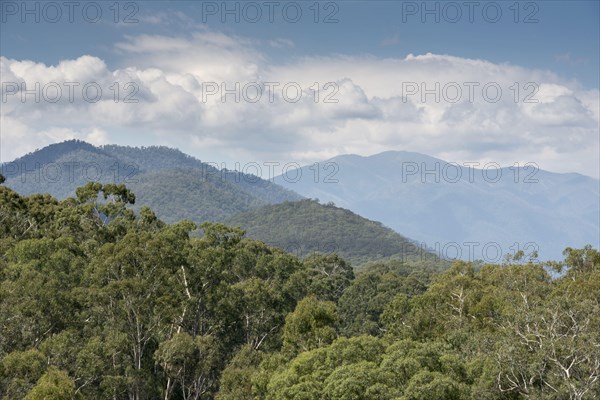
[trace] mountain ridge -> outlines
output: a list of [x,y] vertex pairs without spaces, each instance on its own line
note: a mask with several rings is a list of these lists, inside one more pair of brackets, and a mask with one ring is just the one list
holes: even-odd
[[[154,209],[159,217],[169,223],[184,218],[198,222],[219,221],[233,214],[276,202],[300,200],[302,196],[263,179],[240,173],[224,173],[214,167],[178,150],[164,146],[135,147],[113,145],[95,146],[83,141],[72,140],[50,145],[9,162],[0,165],[1,171],[6,179],[6,185],[21,194],[48,193],[60,200],[74,195],[76,188],[92,181],[104,183],[123,183],[137,195],[136,210],[146,205]],[[223,199],[234,203],[235,207],[223,211]],[[188,206],[176,211],[172,205],[187,201]],[[181,171],[182,175],[173,174],[173,171]],[[158,184],[151,184],[154,179]],[[155,194],[161,193],[162,197]]]
[[[369,219],[380,221],[395,230],[432,247],[457,242],[466,252],[465,243],[478,242],[480,246],[498,244],[503,253],[514,252],[513,248],[536,247],[542,259],[560,259],[563,248],[570,246],[598,245],[600,227],[599,180],[577,173],[558,173],[541,170],[534,164],[498,168],[497,164],[488,164],[488,169],[466,167],[419,153],[393,150],[368,156],[340,155],[317,163],[323,170],[334,162],[335,178],[327,182],[304,178],[293,183],[281,175],[274,178],[274,182],[293,190],[308,198],[317,198],[325,202],[332,201]],[[301,176],[312,178],[313,164],[301,167]],[[295,176],[296,170],[290,170],[287,176]],[[495,257],[488,261],[497,261]]]
[[[545,259],[559,259],[565,246],[580,247],[586,244],[598,245],[600,228],[599,181],[578,173],[556,173],[537,169],[534,164],[484,170],[458,165],[417,152],[392,150],[367,156],[353,154],[336,156],[317,164],[317,175],[313,164],[302,167],[302,180],[292,181],[280,175],[269,181],[235,171],[220,170],[179,150],[163,146],[136,147],[112,145],[96,146],[80,141],[69,141],[49,146],[0,165],[7,180],[6,185],[24,195],[47,192],[60,199],[74,194],[74,190],[96,177],[99,167],[102,183],[125,183],[138,197],[137,208],[147,204],[167,223],[186,218],[197,222],[226,220],[238,214],[270,205],[316,197],[323,203],[332,202],[371,221],[377,221],[429,248],[444,248],[451,244],[457,244],[462,258],[466,258],[467,244],[475,241],[480,248],[497,244],[499,254],[513,253],[517,250],[537,251]],[[65,168],[60,179],[51,179],[70,163],[80,163],[78,175]],[[474,254],[473,258],[496,262],[497,258],[487,259],[485,254]],[[87,164],[86,176],[80,175]],[[294,176],[294,170],[290,170],[287,176]]]

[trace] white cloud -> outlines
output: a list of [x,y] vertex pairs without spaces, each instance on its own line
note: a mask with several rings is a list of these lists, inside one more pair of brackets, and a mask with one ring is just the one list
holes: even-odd
[[[370,154],[392,149],[417,151],[459,162],[491,159],[506,166],[524,160],[536,162],[544,169],[576,172],[598,176],[598,152],[599,90],[581,88],[575,83],[563,80],[551,72],[452,56],[430,54],[393,58],[339,55],[324,57],[310,57],[274,64],[262,51],[260,41],[208,31],[198,31],[186,37],[134,35],[114,46],[122,55],[121,69],[110,70],[101,59],[89,55],[50,66],[31,61],[0,58],[4,97],[1,119],[2,160],[10,159],[54,141],[74,137],[98,143],[120,142],[123,132],[145,138],[141,145],[156,143],[176,146],[201,158],[227,161],[229,167],[235,161],[282,161],[312,162],[342,153]],[[25,83],[29,89],[38,81],[42,85],[51,82],[97,83],[103,90],[101,99],[94,103],[86,102],[80,89],[71,103],[64,95],[58,103],[21,101],[20,93],[7,93],[5,82]],[[228,90],[236,87],[236,81],[241,92],[247,83],[257,82],[263,90],[260,100],[252,102],[228,93],[223,103],[221,93],[209,94],[208,89],[220,88],[223,82]],[[296,83],[303,89],[297,102],[286,101],[284,96],[294,97]],[[438,88],[439,102],[431,92],[422,99],[422,89],[433,90]],[[495,103],[490,101],[496,88],[501,88],[501,95]],[[266,82],[279,82],[272,92],[265,89]],[[246,94],[253,99],[256,86],[248,85]],[[282,38],[270,46],[291,45]],[[289,90],[286,94],[282,89],[287,83]]]
[[110,143],[108,136],[106,132],[100,129],[96,128],[95,127],[92,131],[85,135],[85,141],[94,145],[98,146],[107,144],[111,144]]

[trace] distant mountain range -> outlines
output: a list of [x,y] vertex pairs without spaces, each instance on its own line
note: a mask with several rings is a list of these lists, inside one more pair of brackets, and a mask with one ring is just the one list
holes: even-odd
[[500,169],[497,164],[479,165],[459,165],[417,153],[398,151],[390,151],[367,157],[355,155],[344,155],[288,172],[275,178],[276,183],[309,198],[317,198],[322,202],[332,202],[370,219],[379,221],[408,237],[424,242],[442,256],[481,259],[485,261],[499,261],[500,254],[512,253],[521,248],[527,255],[537,248],[540,259],[562,259],[562,251],[567,246],[580,247],[588,243],[598,248],[600,240],[600,184],[598,180],[575,173],[553,173],[537,169],[534,164]]
[[301,257],[317,252],[326,254],[336,252],[356,266],[373,261],[396,259],[414,262],[420,260],[439,267],[448,265],[406,238],[377,222],[370,221],[346,210],[308,200],[292,191],[252,175],[245,175],[235,171],[219,170],[177,150],[165,147],[152,147],[136,148],[111,145],[98,147],[79,141],[67,141],[35,151],[9,163],[2,164],[0,172],[7,178],[5,185],[21,194],[48,193],[59,199],[75,195],[75,189],[91,181],[106,183],[123,183],[137,195],[134,209],[139,210],[143,206],[150,206],[163,221],[172,223],[186,218],[199,223],[207,221],[222,222],[244,228],[248,236],[284,249]]
[[[368,157],[345,155],[287,172],[271,181],[233,171],[221,170],[177,150],[165,147],[146,147],[138,148],[110,145],[98,147],[79,141],[68,141],[47,147],[0,166],[7,185],[21,194],[48,193],[60,199],[74,195],[75,189],[90,181],[125,183],[136,195],[136,209],[148,204],[166,223],[188,218],[196,222],[214,221],[240,225],[253,237],[305,254],[314,251],[328,252],[336,248],[355,263],[413,253],[415,242],[418,249],[427,248],[440,257],[470,259],[498,262],[503,255],[521,249],[527,254],[537,249],[540,259],[561,259],[564,247],[600,246],[600,184],[598,180],[578,174],[558,174],[536,169],[534,165],[497,169],[492,164],[487,167],[459,165],[417,153],[392,151]],[[306,198],[319,199],[321,203],[301,201]]]
[[136,194],[136,208],[146,205],[151,207],[164,222],[173,222],[183,219],[189,219],[196,222],[220,221],[237,213],[270,204],[303,199],[298,194],[255,176],[217,169],[177,150],[165,147],[149,147],[139,148],[111,145],[97,147],[81,141],[68,141],[49,146],[2,165],[2,173],[7,179],[6,185],[23,195],[38,193],[48,193],[59,199],[74,195],[76,188],[92,181],[107,183],[123,183]]

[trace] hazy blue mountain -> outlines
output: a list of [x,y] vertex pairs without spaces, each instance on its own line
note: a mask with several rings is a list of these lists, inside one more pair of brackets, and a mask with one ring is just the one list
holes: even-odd
[[378,222],[368,220],[348,210],[329,204],[320,204],[316,201],[307,199],[295,202],[285,202],[280,204],[270,205],[238,214],[226,220],[225,223],[234,226],[238,226],[245,230],[248,236],[281,248],[302,257],[318,252],[327,254],[335,252],[355,266],[368,262],[386,259],[396,259],[404,261],[412,261],[427,262],[442,266],[446,264],[412,241]]
[[48,193],[60,199],[74,195],[76,188],[92,181],[107,183],[124,183],[137,195],[136,209],[148,204],[166,223],[186,218],[199,222],[208,221],[220,221],[234,214],[269,204],[302,199],[299,195],[270,182],[256,177],[235,172],[217,170],[212,166],[172,148],[152,146],[139,148],[111,145],[97,147],[81,141],[69,141],[48,146],[1,166],[1,172],[7,179],[6,185],[23,195],[38,193]]
[[566,246],[581,247],[588,243],[598,247],[600,239],[600,197],[598,180],[575,173],[561,174],[538,170],[533,166],[500,169],[490,164],[486,173],[481,166],[460,166],[418,153],[390,151],[371,156],[342,155],[320,163],[303,167],[300,171],[289,170],[287,175],[275,177],[275,182],[304,196],[347,208],[367,218],[380,221],[398,232],[425,243],[442,255],[453,257],[460,251],[463,259],[469,258],[498,261],[496,254],[499,249],[504,254],[521,249],[528,253],[537,247],[541,259],[555,258],[562,259],[561,252]]

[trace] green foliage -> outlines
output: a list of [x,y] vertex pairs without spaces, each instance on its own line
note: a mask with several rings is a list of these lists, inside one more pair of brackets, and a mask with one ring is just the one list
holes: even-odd
[[[162,220],[171,223],[186,219],[199,223],[210,221],[221,221],[237,213],[270,204],[299,200],[303,197],[270,182],[250,175],[231,171],[219,170],[210,163],[204,163],[177,150],[161,146],[155,146],[138,148],[112,145],[96,147],[84,142],[73,140],[54,144],[15,160],[14,164],[30,172],[23,175],[19,173],[7,174],[5,184],[23,196],[38,193],[47,193],[59,199],[77,195],[77,188],[90,184],[113,185],[109,189],[118,192],[123,183],[137,195],[135,210],[139,212],[144,205],[152,208]],[[46,179],[44,169],[52,164],[52,172],[56,167],[61,172],[56,179]]]
[[2,219],[13,222],[2,231],[0,266],[0,357],[2,361],[0,392],[2,397],[17,398],[47,396],[62,396],[60,387],[71,386],[63,378],[65,373],[81,398],[204,398],[218,392],[220,374],[240,345],[275,350],[281,346],[284,321],[303,294],[291,280],[307,268],[297,258],[257,242],[243,238],[243,231],[220,224],[203,224],[204,236],[200,239],[190,235],[197,226],[187,220],[173,225],[163,224],[150,209],[145,209],[137,219],[127,208],[136,199],[124,186],[91,183],[77,190],[78,198],[59,202],[47,196],[22,197],[5,187],[0,187]]
[[294,278],[301,279],[306,289],[306,295],[313,295],[322,300],[328,301],[337,302],[348,286],[350,286],[354,278],[354,273],[352,267],[336,254],[330,255],[324,255],[316,254],[309,257],[304,261],[305,269]]
[[438,372],[421,371],[412,377],[407,386],[401,399],[404,400],[427,400],[431,399],[448,400],[460,400],[465,398],[468,394],[458,383]]
[[600,268],[600,252],[592,248],[590,244],[581,249],[575,249],[568,247],[563,251],[563,255],[565,255],[565,263],[568,269],[569,276],[582,273],[591,272]]
[[210,336],[198,336],[194,338],[187,333],[183,332],[176,334],[171,338],[161,342],[155,354],[156,362],[163,368],[164,374],[167,378],[167,385],[165,389],[165,396],[169,397],[177,389],[184,393],[185,398],[196,398],[206,391],[205,383],[210,381],[211,372],[218,366],[218,353],[216,340]]
[[229,182],[222,180],[219,173],[206,174],[197,169],[172,169],[145,173],[136,178],[136,182],[129,185],[138,196],[140,204],[158,211],[160,218],[171,223],[184,219],[189,219],[199,223],[207,221],[222,221],[237,213],[264,206],[268,203],[243,190],[234,182]]
[[0,362],[0,392],[3,398],[23,398],[35,384],[44,372],[45,366],[45,359],[43,354],[37,350],[32,348],[24,351],[13,351],[3,356]]
[[337,336],[336,329],[338,320],[335,303],[326,301],[322,301],[311,295],[298,303],[295,310],[286,317],[283,333],[283,339],[284,351],[295,354],[324,346],[332,342]]
[[440,344],[422,343],[404,340],[391,344],[383,340],[367,336],[359,336],[348,339],[340,338],[328,346],[300,354],[283,369],[276,373],[270,381],[267,398],[292,400],[321,398],[325,400],[352,399],[461,399],[468,398],[470,393],[465,376],[454,375],[451,371],[462,367],[462,362],[459,358],[448,359],[454,352]]
[[55,369],[57,368],[50,367],[38,381],[37,383],[27,395],[24,400],[70,400],[74,398],[75,384],[66,372]]
[[301,257],[308,257],[316,253],[329,254],[336,253],[356,266],[370,261],[391,258],[406,260],[427,257],[434,258],[434,256],[418,248],[409,240],[377,222],[368,220],[348,210],[329,205],[322,205],[313,199],[271,205],[241,213],[226,220],[228,224],[241,227],[251,237],[284,249]]
[[427,288],[430,272],[424,271],[396,261],[383,264],[376,264],[363,268],[356,278],[339,299],[338,306],[342,327],[341,332],[347,336],[354,336],[363,334],[382,335],[384,331],[381,316],[385,308],[397,296],[411,296],[423,293]]
[[[515,255],[501,265],[476,265],[459,261],[441,273],[436,263],[390,260],[369,264],[356,271],[337,254],[314,254],[304,259],[243,236],[245,231],[219,223],[203,223],[200,238],[194,221],[165,224],[147,207],[137,217],[130,209],[136,197],[122,185],[90,183],[76,191],[77,197],[59,201],[48,195],[21,196],[3,185],[0,191],[0,399],[156,399],[237,400],[273,399],[374,400],[467,399],[504,400],[527,399],[600,399],[600,256],[591,246],[565,250],[565,262],[542,265]],[[562,265],[567,271],[553,280],[547,270]]]
[[216,397],[217,400],[254,400],[256,391],[252,385],[259,371],[259,366],[265,354],[257,351],[250,345],[244,345],[236,354],[223,371],[220,379],[221,389]]

